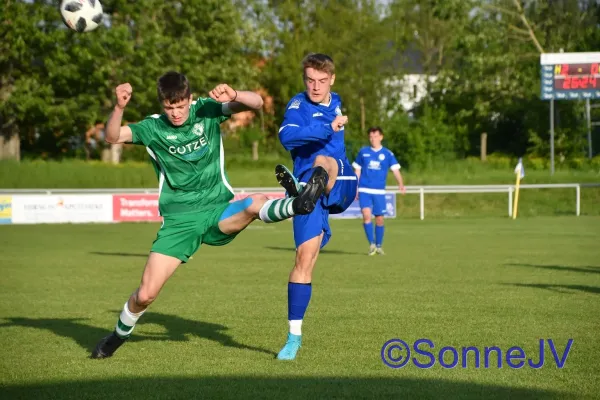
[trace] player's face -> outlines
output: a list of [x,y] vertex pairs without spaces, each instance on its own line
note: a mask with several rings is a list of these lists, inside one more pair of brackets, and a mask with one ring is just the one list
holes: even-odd
[[192,95],[190,98],[173,103],[171,103],[167,100],[163,100],[163,109],[169,120],[174,126],[180,126],[186,122],[189,116],[190,105],[192,101]]
[[379,148],[383,139],[383,135],[378,131],[374,131],[369,133],[369,140],[372,148]]
[[336,76],[323,71],[320,71],[309,67],[305,69],[304,76],[304,81],[307,93],[311,101],[318,103],[327,102],[330,91],[330,89],[334,82]]

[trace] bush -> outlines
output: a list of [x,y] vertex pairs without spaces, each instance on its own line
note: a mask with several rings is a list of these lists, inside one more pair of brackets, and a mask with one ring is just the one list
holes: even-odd
[[[555,160],[559,163],[575,158],[580,157],[584,155],[583,149],[585,149],[586,145],[584,132],[581,127],[575,128],[563,128],[557,127],[555,130],[555,138],[554,142],[555,152]],[[547,135],[541,135],[534,130],[529,130],[529,146],[528,153],[540,157],[547,157],[550,152],[550,144]]]
[[445,123],[446,113],[443,109],[436,109],[429,107],[424,107],[418,119],[410,119],[405,113],[396,113],[389,121],[384,145],[388,147],[395,153],[401,164],[408,167],[413,166],[425,168],[437,163],[456,159],[457,141],[462,135],[462,131]]
[[527,168],[528,167],[534,170],[541,170],[548,169],[549,167],[549,162],[548,160],[541,157],[531,156],[526,158],[526,161],[523,162],[527,164],[524,166]]
[[150,162],[150,157],[145,146],[137,145],[127,145],[127,144],[123,146],[123,149],[121,159],[122,162]]
[[580,170],[585,168],[588,163],[586,159],[582,157],[578,157],[576,158],[571,158],[568,162],[568,166],[573,169],[577,169]]
[[512,167],[516,166],[517,161],[509,156],[499,153],[492,153],[487,156],[487,163],[491,166],[500,169],[508,169]]
[[597,155],[591,159],[589,163],[591,167],[592,168],[600,171],[600,155]]

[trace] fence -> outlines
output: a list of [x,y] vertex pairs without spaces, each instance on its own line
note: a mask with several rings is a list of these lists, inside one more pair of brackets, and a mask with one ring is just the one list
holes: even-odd
[[[423,186],[406,186],[407,194],[418,194],[420,198],[420,220],[425,219],[425,195],[445,193],[507,193],[507,206],[508,216],[512,216],[514,185],[445,185],[431,186],[425,185]],[[0,196],[39,195],[59,195],[76,194],[80,195],[105,194],[124,194],[128,195],[143,194],[154,195],[158,194],[158,189],[147,189],[119,188],[117,189],[0,189]],[[535,189],[575,189],[575,215],[580,216],[581,200],[581,187],[600,187],[600,183],[583,184],[579,183],[569,183],[565,184],[523,184],[519,187],[524,190]],[[261,187],[259,188],[244,188],[234,189],[237,195],[256,193],[283,193],[282,187]],[[395,194],[399,193],[397,186],[387,186],[388,193]],[[361,214],[353,213],[352,217],[357,217]]]
[[[423,220],[425,216],[425,194],[428,193],[432,194],[437,193],[507,193],[508,197],[508,217],[512,216],[513,210],[513,194],[515,190],[515,185],[451,185],[445,186],[417,186],[407,187],[407,193],[418,193],[420,196],[420,219]],[[600,187],[600,183],[587,184],[573,183],[565,184],[521,184],[519,189],[559,189],[570,188],[575,189],[575,215],[580,217],[581,199],[581,187]],[[391,190],[396,187],[387,187]],[[395,192],[398,192],[397,187]]]

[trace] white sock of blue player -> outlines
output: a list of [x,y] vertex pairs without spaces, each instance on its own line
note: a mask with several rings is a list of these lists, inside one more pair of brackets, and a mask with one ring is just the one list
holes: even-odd
[[364,228],[367,239],[369,242],[369,244],[374,244],[375,242],[373,232],[373,226],[372,222],[368,222],[370,223],[363,223]]
[[270,223],[279,222],[289,218],[295,215],[293,208],[293,204],[294,198],[285,198],[279,199],[268,200],[262,207],[259,212],[259,219],[266,223]]
[[115,329],[117,336],[123,339],[128,338],[131,334],[134,328],[137,321],[144,314],[145,310],[139,313],[133,313],[129,310],[128,306],[128,302],[126,302],[120,316]]
[[298,283],[288,282],[288,317],[290,333],[294,335],[301,335],[301,331],[302,321],[310,301],[312,291],[312,287],[311,283]]
[[384,227],[383,225],[381,226],[376,225],[375,230],[375,239],[376,247],[380,248],[382,246],[384,234]]
[[289,332],[294,335],[299,335],[303,334],[301,332],[302,320],[289,320]]

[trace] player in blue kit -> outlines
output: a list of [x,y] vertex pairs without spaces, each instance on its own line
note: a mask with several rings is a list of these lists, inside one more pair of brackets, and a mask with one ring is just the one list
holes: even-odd
[[279,138],[285,149],[290,151],[293,162],[293,174],[285,166],[279,165],[275,169],[278,181],[286,190],[289,196],[295,196],[301,191],[305,182],[313,175],[324,174],[328,180],[325,191],[312,213],[305,216],[296,216],[293,220],[293,230],[296,249],[295,265],[290,274],[288,284],[288,311],[289,331],[286,344],[276,357],[281,360],[293,360],[301,346],[301,325],[312,294],[312,274],[320,249],[324,247],[331,238],[331,231],[328,220],[329,215],[341,213],[349,207],[356,197],[357,178],[346,155],[344,135],[344,126],[349,119],[341,113],[342,106],[340,96],[330,91],[335,79],[335,68],[333,60],[325,54],[309,54],[302,62],[305,91],[294,96],[287,105],[283,121],[279,131]]
[[[400,171],[401,167],[393,153],[388,149],[382,146],[383,130],[378,127],[368,129],[370,145],[361,148],[353,165],[359,180],[358,198],[363,217],[363,226],[370,245],[368,255],[384,254],[382,247],[384,234],[384,216],[387,212],[386,208],[385,191],[388,169],[392,171],[397,181],[400,190],[403,195],[406,191]],[[375,215],[375,236],[373,233],[372,216]]]

